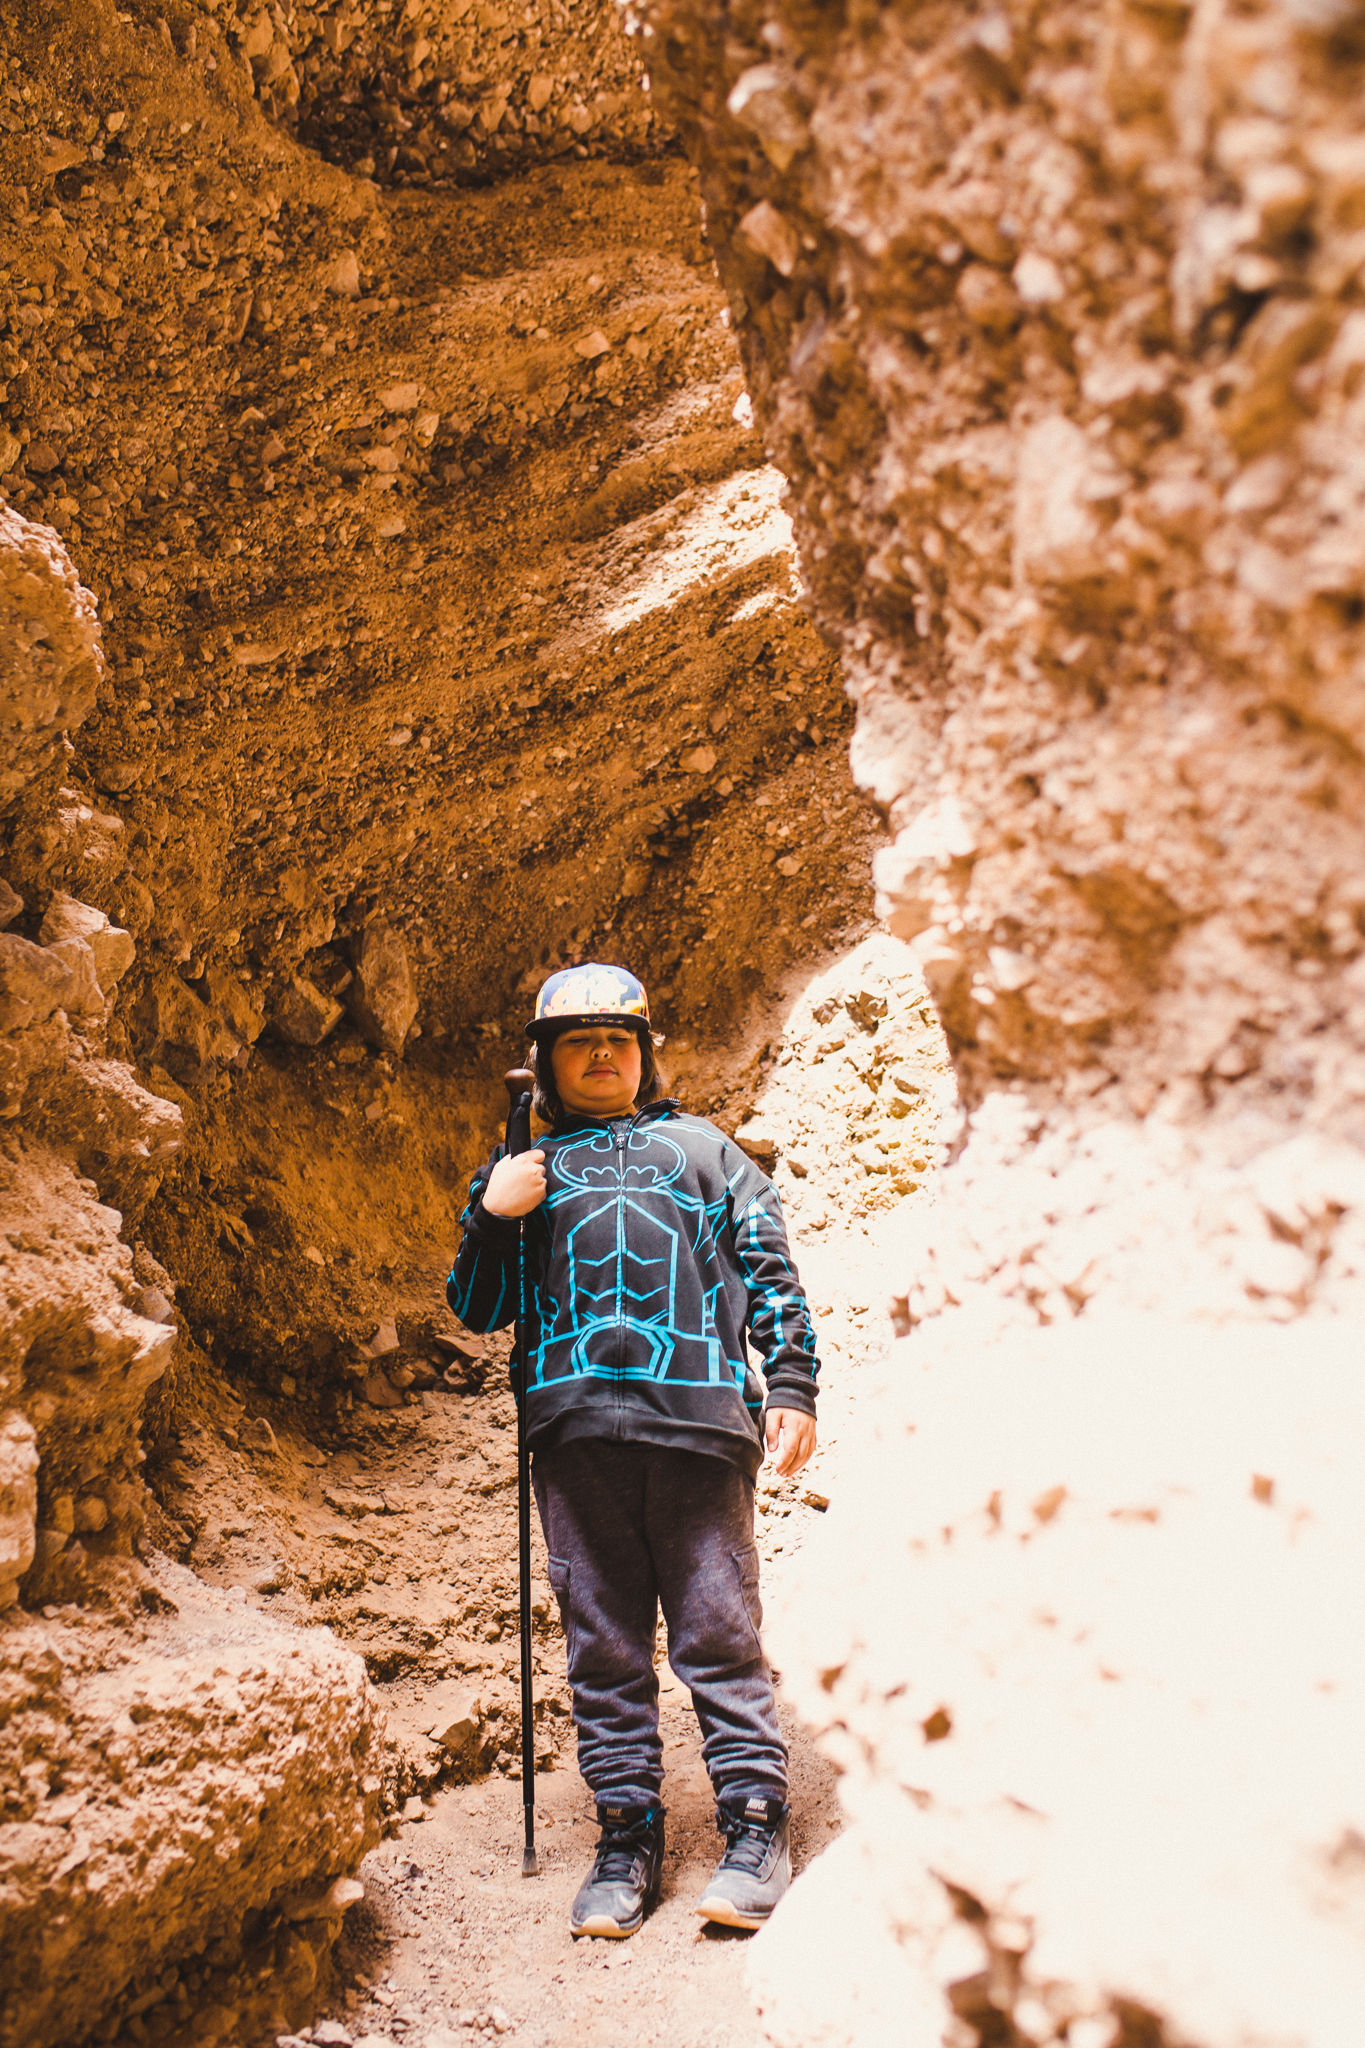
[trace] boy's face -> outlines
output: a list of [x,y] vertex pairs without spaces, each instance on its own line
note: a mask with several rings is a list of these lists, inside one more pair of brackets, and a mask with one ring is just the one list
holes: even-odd
[[555,1087],[565,1108],[600,1117],[623,1115],[632,1110],[641,1080],[641,1047],[636,1031],[622,1025],[569,1028],[556,1036],[550,1053]]

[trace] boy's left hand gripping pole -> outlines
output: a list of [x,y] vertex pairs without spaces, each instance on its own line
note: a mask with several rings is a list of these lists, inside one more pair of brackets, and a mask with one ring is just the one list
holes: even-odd
[[[519,1223],[517,1312],[514,1335],[513,1372],[517,1411],[517,1467],[518,1501],[521,1736],[524,1827],[523,1878],[539,1875],[534,1826],[535,1771],[531,1620],[530,1553],[530,1481],[526,1423],[525,1218]],[[510,1156],[530,1149],[531,1100],[535,1077],[528,1068],[510,1070],[504,1078],[510,1099],[505,1148]]]

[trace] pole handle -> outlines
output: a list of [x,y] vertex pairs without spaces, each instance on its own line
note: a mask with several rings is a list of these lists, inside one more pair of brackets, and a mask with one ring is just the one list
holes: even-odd
[[509,1099],[509,1112],[506,1129],[506,1150],[509,1155],[516,1155],[529,1150],[531,1144],[530,1129],[531,1099],[536,1077],[530,1069],[522,1067],[509,1070],[504,1077]]

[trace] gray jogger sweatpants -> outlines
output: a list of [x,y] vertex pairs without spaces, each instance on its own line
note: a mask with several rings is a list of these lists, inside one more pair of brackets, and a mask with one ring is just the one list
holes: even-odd
[[719,1457],[639,1443],[577,1439],[534,1457],[533,1482],[566,1639],[582,1774],[596,1797],[643,1803],[658,1800],[663,1778],[654,1651],[658,1606],[663,1605],[672,1670],[689,1689],[702,1732],[704,1759],[716,1793],[787,1797],[787,1752],[778,1727],[771,1675],[761,1648],[757,1550],[753,1538],[754,1485],[743,1472]]

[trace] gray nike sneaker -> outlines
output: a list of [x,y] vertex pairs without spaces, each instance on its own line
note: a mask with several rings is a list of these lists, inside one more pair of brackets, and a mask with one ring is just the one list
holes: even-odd
[[658,1900],[664,1849],[664,1809],[658,1805],[601,1804],[596,1809],[602,1832],[591,1868],[571,1907],[570,1925],[571,1935],[624,1938],[640,1930],[645,1912]]
[[790,1807],[777,1798],[740,1795],[718,1805],[717,1822],[727,1846],[695,1909],[699,1916],[722,1925],[753,1930],[764,1924],[790,1885]]

